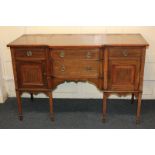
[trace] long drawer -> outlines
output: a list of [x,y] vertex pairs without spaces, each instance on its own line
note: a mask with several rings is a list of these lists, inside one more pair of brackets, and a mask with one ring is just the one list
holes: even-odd
[[52,59],[55,59],[53,60],[57,59],[61,60],[62,59],[83,59],[94,60],[98,60],[99,58],[100,53],[100,49],[54,49],[52,50],[51,51],[51,55]]
[[99,61],[95,61],[87,60],[88,61],[82,60],[77,60],[73,59],[75,60],[60,60],[62,61],[54,60],[53,62],[52,75],[53,77],[62,78],[98,78],[100,76],[101,68],[101,63],[100,65]]

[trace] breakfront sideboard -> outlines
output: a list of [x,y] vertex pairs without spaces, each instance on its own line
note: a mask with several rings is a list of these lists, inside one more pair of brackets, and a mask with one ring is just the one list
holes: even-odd
[[145,54],[148,44],[143,37],[139,34],[64,34],[33,34],[31,35],[23,35],[14,41],[7,45],[11,50],[12,62],[14,75],[15,85],[18,107],[19,119],[23,120],[21,97],[22,93],[26,92],[30,93],[31,99],[33,99],[33,95],[42,92],[49,96],[49,107],[51,120],[54,120],[54,114],[52,92],[58,85],[66,81],[83,82],[87,81],[93,84],[103,92],[103,121],[106,121],[107,98],[112,94],[125,95],[131,95],[131,103],[133,103],[135,97],[138,99],[137,106],[136,123],[140,122],[141,101],[142,95],[143,81],[145,58]]

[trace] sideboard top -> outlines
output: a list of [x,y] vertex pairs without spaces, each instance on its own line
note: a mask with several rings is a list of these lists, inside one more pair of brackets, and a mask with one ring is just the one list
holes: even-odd
[[148,44],[141,34],[25,34],[27,35],[23,35],[7,45],[9,47],[13,47],[32,46],[46,46],[50,47],[71,46],[94,46],[98,47],[103,46],[148,46]]

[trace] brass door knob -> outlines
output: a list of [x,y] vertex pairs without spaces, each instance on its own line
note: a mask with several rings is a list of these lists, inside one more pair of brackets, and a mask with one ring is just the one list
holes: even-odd
[[26,54],[28,57],[32,56],[32,51],[27,51]]

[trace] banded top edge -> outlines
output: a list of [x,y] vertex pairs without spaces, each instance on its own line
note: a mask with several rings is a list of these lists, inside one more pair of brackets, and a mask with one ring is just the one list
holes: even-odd
[[141,34],[24,34],[6,46],[11,47],[32,46],[42,46],[55,47],[59,47],[64,46],[62,47],[77,46],[92,46],[96,47],[109,46],[149,46],[149,45],[146,40],[145,40]]

